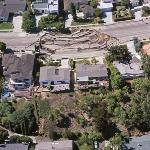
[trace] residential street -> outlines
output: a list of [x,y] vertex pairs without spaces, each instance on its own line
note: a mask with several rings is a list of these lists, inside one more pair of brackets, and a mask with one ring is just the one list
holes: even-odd
[[[117,38],[123,42],[127,41],[133,37],[137,36],[139,39],[143,39],[148,38],[150,37],[150,19],[146,19],[148,20],[140,21],[135,21],[121,22],[110,25],[105,26],[95,27],[98,30],[100,30],[105,33]],[[8,48],[21,49],[19,48],[23,49],[27,47],[39,39],[40,35],[36,34],[27,34],[27,35],[24,33],[11,32],[7,33],[0,33],[0,41],[2,41],[6,43]]]
[[38,40],[39,37],[38,34],[32,34],[20,33],[14,32],[10,32],[8,33],[0,33],[0,41],[4,42],[6,43],[8,48],[17,49],[24,49],[33,43]]
[[150,19],[147,19],[143,21],[134,21],[122,22],[111,25],[105,26],[97,27],[98,31],[100,28],[102,31],[103,32],[117,38],[123,42],[130,40],[133,37],[137,37],[142,40],[143,39],[150,38]]

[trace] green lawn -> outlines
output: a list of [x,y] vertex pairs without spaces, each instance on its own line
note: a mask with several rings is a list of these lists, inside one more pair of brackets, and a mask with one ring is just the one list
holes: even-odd
[[2,30],[13,29],[13,25],[12,24],[7,22],[2,22],[4,23],[0,23],[0,30]]
[[79,25],[83,25],[93,24],[97,23],[93,20],[95,19],[86,19],[78,18],[77,20],[72,22],[73,27],[74,26]]

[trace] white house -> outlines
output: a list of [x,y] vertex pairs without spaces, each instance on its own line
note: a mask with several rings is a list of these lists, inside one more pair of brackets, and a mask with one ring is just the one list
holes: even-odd
[[50,13],[59,13],[59,0],[45,0],[47,1],[43,0],[37,0],[31,3],[33,4],[31,5],[32,9],[36,11],[36,10],[40,12],[41,13],[47,13],[45,14]]
[[113,4],[110,2],[104,2],[107,1],[112,1],[110,0],[103,0],[105,1],[100,1],[98,4],[97,8],[101,9],[103,12],[108,12],[112,11],[113,7]]

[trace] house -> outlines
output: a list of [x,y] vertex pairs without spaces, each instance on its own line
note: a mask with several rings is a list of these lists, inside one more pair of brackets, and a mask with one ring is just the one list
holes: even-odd
[[143,3],[146,4],[150,4],[150,0],[144,0]]
[[106,2],[102,0],[102,1],[99,2],[97,6],[97,8],[101,9],[103,12],[111,12],[113,8],[113,3],[111,2]]
[[84,64],[77,64],[76,67],[76,82],[78,83],[79,89],[85,89],[97,87],[104,86],[106,86],[108,82],[107,81],[107,77],[108,77],[106,65],[102,64],[95,64],[97,65],[91,64],[90,65]]
[[142,67],[141,62],[138,58],[134,56],[132,59],[131,61],[130,59],[130,63],[121,63],[117,61],[113,62],[113,63],[116,67],[120,73],[121,74],[121,78],[124,79],[131,79],[139,77],[143,77],[144,75],[144,71],[140,68]]
[[80,5],[80,11],[82,11],[84,16],[84,18],[93,17],[94,15],[95,10],[92,6],[84,4],[85,5]]
[[35,0],[37,1],[33,1],[31,6],[34,11],[37,11],[41,13],[47,13],[45,14],[52,13],[57,13],[58,15],[59,11],[59,0]]
[[35,147],[35,150],[73,150],[73,141],[71,140],[63,140],[65,141],[60,141],[46,142],[42,142],[38,143]]
[[22,0],[7,0],[3,1],[0,1],[0,21],[7,21],[9,20],[9,16],[11,13],[15,14],[19,14],[19,13],[24,11],[26,8],[26,2]]
[[17,56],[13,54],[9,53],[10,54],[4,54],[2,58],[3,74],[4,76],[9,90],[13,91],[18,90],[22,90],[27,89],[31,86],[33,78],[32,74],[34,65],[34,55],[28,54],[23,55],[20,57]]
[[71,72],[70,68],[65,68],[53,66],[45,66],[40,68],[40,79],[39,81],[41,86],[45,87],[50,86],[52,87],[51,92],[56,92],[70,90],[70,70]]
[[28,150],[29,146],[28,144],[14,143],[9,143],[7,144],[0,144],[0,150]]
[[136,137],[131,137],[128,139],[128,143],[127,141],[123,146],[122,150],[149,150],[150,148],[150,135],[142,135],[144,136]]
[[88,5],[88,0],[64,0],[64,10],[66,11],[70,11],[70,8],[72,2],[75,6],[79,7],[81,5]]
[[136,7],[139,6],[140,2],[140,0],[130,0],[130,2],[132,6],[132,7]]

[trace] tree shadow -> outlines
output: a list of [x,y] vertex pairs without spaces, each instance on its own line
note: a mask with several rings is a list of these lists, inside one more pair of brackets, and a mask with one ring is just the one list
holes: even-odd
[[57,125],[57,127],[62,128],[69,128],[71,124],[71,121],[69,117],[67,116],[62,115],[60,120],[58,120]]

